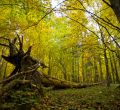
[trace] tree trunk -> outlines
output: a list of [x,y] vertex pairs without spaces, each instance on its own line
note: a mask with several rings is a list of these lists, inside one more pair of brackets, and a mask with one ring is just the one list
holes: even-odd
[[117,68],[117,64],[114,53],[112,55],[114,63],[115,74],[116,78],[116,82],[119,83],[119,77]]
[[82,80],[84,84],[85,80],[85,76],[84,63],[84,55],[82,55],[82,78],[84,80]]
[[111,81],[111,80],[109,68],[109,64],[107,56],[107,47],[105,41],[105,39],[103,35],[103,30],[102,32],[101,28],[100,26],[101,39],[102,43],[104,47],[103,51],[104,55],[105,66],[106,70],[106,79],[107,85],[109,88]]
[[3,78],[5,79],[6,78],[6,74],[7,66],[8,63],[6,61],[5,68]]
[[[113,62],[111,54],[111,52],[109,52],[110,60],[111,69],[112,75],[113,83],[115,83],[115,72]],[[112,54],[113,54],[113,53],[112,52]]]
[[106,77],[107,85],[109,88],[110,85],[110,81],[111,83],[110,78],[111,80],[110,76],[109,67],[108,60],[106,52],[106,48],[105,46],[104,53],[104,57],[106,70]]
[[109,0],[111,4],[111,6],[119,22],[120,22],[120,0]]
[[72,70],[72,76],[71,74],[72,78],[73,83],[75,80],[75,59],[74,52],[74,48],[72,46],[72,68],[71,66]]
[[48,68],[49,66],[48,71],[48,75],[52,76],[51,75],[51,67],[52,69],[51,65],[52,59],[51,53],[51,49],[49,52],[49,63]]
[[100,80],[103,81],[103,72],[102,67],[101,56],[99,54],[99,64],[100,76]]
[[98,72],[96,59],[94,56],[94,73],[95,77],[94,75],[94,81],[95,83],[98,82]]

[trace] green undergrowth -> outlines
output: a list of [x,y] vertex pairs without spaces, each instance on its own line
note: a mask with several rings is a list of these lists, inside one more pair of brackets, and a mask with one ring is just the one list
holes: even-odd
[[70,89],[62,90],[64,89],[58,90],[52,90],[48,91],[46,97],[42,100],[41,101],[39,106],[40,110],[120,110],[120,89],[117,88],[117,85],[113,85],[109,88],[108,88],[105,86],[96,86],[87,88],[79,89]]
[[34,89],[26,87],[20,89],[16,91],[7,92],[10,93],[5,95],[7,95],[5,100],[2,106],[4,107],[1,107],[6,109],[0,109],[1,110],[120,110],[120,87],[117,86],[119,85],[112,85],[112,86],[108,88],[105,86],[97,86],[79,89],[68,89],[54,90],[51,88],[44,88],[45,96],[43,97],[39,97],[39,94]]
[[24,85],[26,86],[23,86],[16,90],[16,88],[13,89],[4,94],[5,95],[1,97],[0,100],[0,110],[31,110],[31,108],[36,106],[39,105],[39,104],[41,97],[38,91],[34,89],[27,85],[28,86]]

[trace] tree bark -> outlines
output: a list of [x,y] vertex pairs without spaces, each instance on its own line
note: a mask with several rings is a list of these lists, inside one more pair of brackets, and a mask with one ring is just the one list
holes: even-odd
[[119,77],[117,67],[116,61],[114,53],[112,55],[113,59],[115,72],[116,82],[119,83]]
[[[113,83],[115,83],[115,73],[113,61],[111,54],[111,52],[109,52],[110,59],[110,63],[111,67],[112,77]],[[112,54],[113,54],[113,53],[112,52]]]
[[111,7],[115,14],[119,22],[120,22],[120,1],[118,0],[109,0],[110,4],[105,0],[101,0],[108,5],[110,7]]
[[103,72],[102,67],[101,56],[99,54],[99,64],[100,76],[100,80],[103,81]]
[[96,59],[94,56],[94,73],[95,77],[94,75],[94,81],[95,83],[98,82],[98,76],[99,78],[98,73],[98,71]]
[[120,0],[109,0],[111,4],[111,6],[119,22],[120,22]]

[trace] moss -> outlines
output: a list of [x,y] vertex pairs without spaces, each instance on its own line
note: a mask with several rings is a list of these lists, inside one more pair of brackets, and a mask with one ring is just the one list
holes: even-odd
[[1,99],[2,100],[1,103],[0,110],[6,109],[13,110],[23,110],[21,109],[26,110],[30,110],[30,108],[37,106],[40,101],[41,97],[42,97],[39,92],[39,91],[34,89],[29,86],[27,86],[25,85],[18,89],[17,90],[13,89],[9,91],[5,94],[4,95]]

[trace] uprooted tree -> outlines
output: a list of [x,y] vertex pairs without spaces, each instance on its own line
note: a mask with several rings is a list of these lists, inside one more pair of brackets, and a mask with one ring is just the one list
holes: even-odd
[[[44,96],[44,92],[43,91],[42,86],[52,87],[56,89],[74,88],[83,88],[91,86],[97,84],[79,84],[71,82],[60,80],[49,76],[42,73],[37,70],[41,65],[42,68],[46,68],[47,66],[43,63],[40,62],[32,57],[31,57],[30,53],[31,53],[32,46],[30,46],[26,52],[23,49],[23,37],[17,34],[17,37],[16,37],[12,40],[9,39],[4,37],[0,37],[0,39],[3,39],[7,41],[8,43],[9,44],[1,43],[0,44],[1,46],[5,46],[5,47],[9,48],[9,54],[8,56],[2,55],[2,58],[8,62],[14,65],[15,67],[12,73],[7,77],[3,80],[0,81],[0,103],[2,107],[2,103],[3,103],[6,101],[11,100],[11,90],[15,95],[15,92],[20,90],[23,89],[23,90],[27,88],[31,89],[33,93],[34,92],[36,93],[33,95],[39,95],[36,97],[40,96]],[[17,98],[19,96],[18,94]],[[19,42],[18,44],[16,43]],[[30,105],[29,106],[30,108]]]
[[[14,93],[16,90],[20,90],[26,88],[31,88],[29,89],[34,90],[36,95],[43,96],[43,92],[41,86],[41,79],[40,74],[37,70],[37,69],[40,65],[40,62],[39,62],[35,59],[30,56],[32,46],[30,46],[26,52],[24,52],[23,47],[23,37],[20,38],[20,37],[18,34],[17,37],[16,37],[12,40],[9,39],[4,37],[0,37],[0,39],[6,40],[8,43],[9,44],[0,43],[1,46],[5,46],[5,47],[9,48],[9,54],[8,56],[2,55],[2,58],[8,62],[14,65],[15,67],[12,73],[7,77],[4,80],[0,81],[0,98],[1,96],[0,102],[1,106],[0,104],[1,108],[5,102],[12,99],[11,94],[12,90]],[[46,67],[42,62],[41,65],[42,67]],[[19,44],[16,43],[19,42]]]

